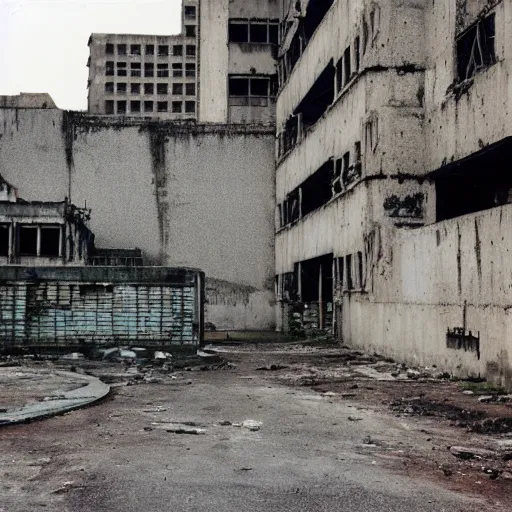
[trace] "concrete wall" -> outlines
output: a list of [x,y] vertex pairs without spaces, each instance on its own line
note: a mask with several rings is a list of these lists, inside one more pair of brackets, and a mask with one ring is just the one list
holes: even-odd
[[[96,237],[96,246],[117,248],[140,247],[149,263],[201,268],[209,278],[225,281],[235,291],[224,299],[217,299],[217,306],[226,308],[216,318],[230,319],[217,324],[217,328],[264,329],[274,327],[272,298],[274,267],[274,134],[268,127],[250,126],[183,125],[129,121],[119,122],[58,111],[0,109],[0,174],[19,189],[20,196],[28,200],[61,200],[68,195],[75,204],[92,208],[91,228]],[[232,304],[238,287],[251,297],[251,301]]]

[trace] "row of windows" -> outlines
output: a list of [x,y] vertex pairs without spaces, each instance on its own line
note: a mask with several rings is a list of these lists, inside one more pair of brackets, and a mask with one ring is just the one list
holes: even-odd
[[[169,77],[169,63],[157,64],[156,72],[156,76],[162,78]],[[130,77],[142,77],[142,67],[141,63],[130,63]],[[183,63],[172,63],[172,77],[183,77]],[[126,62],[117,62],[117,76],[128,76],[128,67]],[[195,63],[187,63],[185,66],[185,76],[193,78],[196,76],[196,67]],[[144,77],[155,77],[155,67],[153,63],[145,63],[144,68]],[[114,62],[106,62],[106,76],[115,76]]]
[[239,43],[278,44],[278,26],[279,28],[278,20],[260,20],[238,19],[231,19],[229,22],[229,41]]
[[[143,101],[133,100],[129,102],[130,109],[130,113],[153,113],[156,104],[156,111],[160,113],[169,112],[169,101],[160,101],[156,102],[150,101]],[[107,100],[105,103],[105,113],[109,115],[115,115],[113,114],[123,115],[127,113],[128,102],[124,100],[120,100],[116,102],[113,100]],[[185,109],[185,113],[195,113],[195,101],[171,101],[171,113],[183,113],[183,102]]]
[[[61,253],[61,227],[58,225],[34,225],[19,225],[16,237],[17,243],[13,251],[20,256],[32,256],[59,257]],[[10,225],[6,224],[0,224],[0,256],[5,257],[9,255],[10,235]]]
[[[170,48],[173,56],[183,55],[183,45],[179,44],[170,46],[171,45],[161,45],[147,44],[144,45],[145,55],[155,55],[155,49],[158,56],[170,56]],[[117,44],[117,55],[122,56],[128,55],[128,49],[130,55],[138,56],[142,55],[142,51],[143,45],[139,44],[133,44],[129,45],[125,44]],[[105,48],[105,55],[115,55],[115,45],[112,43],[106,43]],[[196,26],[186,26],[186,37],[196,37]]]
[[[195,83],[189,83],[185,84],[179,83],[173,83],[171,89],[173,95],[183,95],[185,90],[185,95],[192,96],[196,94],[196,87]],[[143,91],[145,95],[153,95],[155,92],[155,84],[151,83],[142,84],[138,83],[130,83],[130,94],[139,94]],[[119,94],[126,94],[128,91],[128,83],[117,83],[116,91],[114,88],[114,82],[105,82],[105,94],[112,94],[116,92]],[[165,95],[169,94],[169,83],[158,83],[156,86],[156,93],[160,95]]]

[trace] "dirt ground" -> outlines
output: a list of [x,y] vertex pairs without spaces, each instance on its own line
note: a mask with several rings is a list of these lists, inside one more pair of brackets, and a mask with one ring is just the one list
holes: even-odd
[[[164,370],[90,361],[52,363],[58,368],[69,369],[70,364],[113,384],[113,395],[96,406],[32,424],[0,429],[0,493],[5,496],[0,512],[16,512],[40,509],[62,511],[168,510],[172,502],[177,510],[322,510],[339,510],[339,499],[355,501],[351,510],[508,511],[512,502],[512,402],[505,392],[482,383],[456,381],[436,373],[436,369],[408,369],[388,360],[329,344],[284,344],[216,345],[220,360],[206,363],[191,358]],[[249,417],[262,422],[261,431],[253,432],[239,425]],[[172,482],[172,491],[159,486]],[[400,486],[391,496],[391,484]]]

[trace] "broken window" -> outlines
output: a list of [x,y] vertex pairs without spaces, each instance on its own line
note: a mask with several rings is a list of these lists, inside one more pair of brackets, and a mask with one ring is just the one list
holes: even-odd
[[125,44],[118,44],[117,47],[117,54],[122,56],[126,55],[127,51],[127,45]]
[[37,226],[20,226],[19,231],[19,247],[20,255],[25,256],[37,256],[37,250],[38,228]]
[[175,95],[183,95],[183,84],[181,83],[173,83],[172,86],[172,94]]
[[132,83],[130,89],[131,94],[136,94],[136,95],[140,94],[141,90],[141,84],[139,83]]
[[175,113],[182,113],[183,105],[184,104],[180,101],[173,101],[172,104],[172,112]]
[[144,94],[150,95],[154,94],[154,84],[152,83],[147,83],[145,84],[144,85]]
[[105,93],[110,94],[114,93],[114,82],[106,82],[105,85]]
[[361,289],[363,288],[363,256],[362,252],[358,251],[357,254],[357,287]]
[[125,114],[126,112],[126,110],[127,102],[123,100],[119,101],[117,101],[117,113],[120,114]]
[[457,64],[458,80],[465,80],[470,78],[480,70],[490,66],[496,62],[495,47],[495,13],[480,20],[458,37],[456,42]]
[[133,55],[141,55],[141,45],[139,44],[132,44],[130,47],[130,54]]
[[184,9],[184,15],[186,19],[195,19],[196,17],[196,7],[194,6],[185,6]]
[[125,62],[118,62],[117,65],[117,76],[121,76],[126,77],[127,75],[127,63]]
[[332,178],[334,171],[334,161],[331,159],[326,162],[314,173],[301,184],[301,189],[302,193],[301,198],[301,211],[303,217],[329,202],[332,197]]
[[346,261],[346,275],[347,289],[350,290],[354,289],[353,277],[352,270],[352,255],[347,255],[345,259]]
[[153,44],[147,44],[145,48],[145,51],[146,55],[154,55],[155,48]]
[[40,231],[40,256],[53,257],[59,257],[60,253],[60,242],[61,230],[60,226],[41,226]]
[[144,112],[147,113],[152,113],[154,108],[154,106],[153,101],[144,101]]
[[343,58],[344,66],[344,85],[345,85],[350,81],[351,75],[351,50],[349,46],[345,51],[344,54]]
[[248,25],[247,20],[243,21],[239,21],[229,20],[229,41],[237,43],[245,43],[249,41],[249,29]]
[[107,43],[106,46],[106,53],[107,55],[111,55],[114,54],[114,44],[110,43]]
[[157,84],[157,94],[161,95],[165,95],[168,94],[168,84],[166,83],[161,83]]
[[239,78],[229,77],[229,96],[249,96],[249,78]]
[[158,56],[168,56],[169,54],[169,46],[167,45],[158,45]]
[[114,100],[106,100],[105,103],[105,113],[111,115],[115,113],[114,110]]
[[185,104],[185,112],[188,113],[195,113],[195,101],[186,101]]
[[251,96],[258,96],[269,97],[269,80],[266,78],[252,78],[250,81],[250,92]]
[[106,76],[114,76],[114,62],[112,61],[107,61],[106,64]]
[[8,224],[0,224],[0,256],[5,257],[9,255],[9,230],[10,228]]
[[332,184],[332,190],[333,196],[341,192],[342,190],[342,183],[341,179],[342,171],[342,159],[340,158],[335,161],[334,174]]
[[141,63],[131,63],[131,76],[134,77],[141,77]]
[[173,56],[182,56],[183,54],[183,45],[174,45],[173,48]]
[[278,23],[276,22],[272,22],[270,23],[269,24],[269,43],[274,44],[278,44],[279,40],[278,29]]
[[188,77],[192,78],[196,76],[196,65],[193,63],[187,63],[186,66],[186,77]]
[[338,61],[336,65],[336,93],[339,93],[342,89],[344,84],[343,83],[343,57],[341,57]]
[[[173,73],[173,77],[182,77],[183,75],[183,67],[182,63],[173,63],[172,65]],[[187,70],[189,65],[190,64],[187,64]],[[195,66],[193,63],[192,65],[195,67]]]
[[186,45],[186,55],[189,57],[195,57],[196,55],[196,46],[194,45]]
[[126,93],[127,89],[127,84],[125,83],[117,83],[117,92],[118,94],[122,94]]
[[135,100],[130,102],[130,111],[133,113],[140,113],[141,109],[141,105],[140,101]]
[[359,36],[355,38],[354,43],[354,68],[355,66],[354,72],[358,72],[360,68],[360,38]]
[[266,22],[265,23],[252,21],[251,20],[250,25],[249,37],[251,43],[268,43],[268,26]]
[[147,77],[153,77],[154,75],[154,64],[152,63],[145,63],[144,70],[144,76]]
[[159,112],[167,112],[168,110],[168,102],[166,101],[159,101],[157,104],[158,113]]
[[195,95],[195,84],[193,83],[187,83],[186,86],[186,95]]
[[169,72],[168,65],[167,63],[157,64],[157,77],[164,78],[162,77],[167,77],[169,76]]
[[196,37],[196,26],[194,25],[186,25],[185,28],[185,36],[188,37]]
[[307,41],[309,41],[319,25],[334,2],[334,0],[310,0],[307,6],[306,15],[304,19],[304,30],[305,36]]

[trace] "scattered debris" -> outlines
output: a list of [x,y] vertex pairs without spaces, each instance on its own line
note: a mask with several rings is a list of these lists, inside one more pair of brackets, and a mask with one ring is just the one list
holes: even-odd
[[85,359],[85,358],[84,354],[77,352],[72,352],[74,353],[67,354],[62,356],[61,359],[66,360],[80,360]]
[[200,428],[193,428],[188,426],[184,424],[177,424],[172,427],[167,426],[165,429],[168,433],[183,434],[198,435],[202,435],[206,434],[207,430]]
[[287,365],[275,364],[270,364],[272,365],[264,366],[256,368],[256,371],[277,371],[289,368]]
[[451,454],[460,459],[464,460],[477,459],[490,458],[495,457],[496,453],[492,451],[478,448],[472,448],[460,446],[450,446],[449,450]]
[[219,426],[232,426],[233,424],[232,422],[225,420],[218,422]]
[[363,418],[353,417],[354,416],[350,416],[349,415],[348,420],[353,422],[362,421]]
[[254,420],[246,420],[242,423],[242,427],[246,428],[251,431],[256,431],[260,430],[260,429],[263,424],[262,422]]

